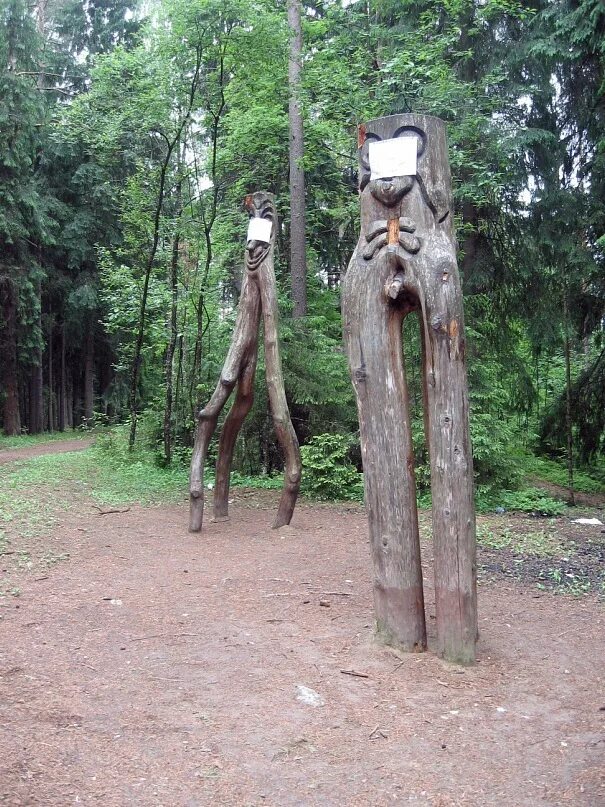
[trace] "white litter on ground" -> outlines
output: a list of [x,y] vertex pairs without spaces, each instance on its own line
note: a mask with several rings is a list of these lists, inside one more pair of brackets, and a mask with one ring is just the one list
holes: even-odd
[[580,518],[572,520],[572,523],[590,526],[603,526],[603,522],[596,518]]
[[319,693],[312,689],[303,685],[297,684],[296,689],[297,694],[296,699],[307,705],[316,707],[325,705],[322,697]]

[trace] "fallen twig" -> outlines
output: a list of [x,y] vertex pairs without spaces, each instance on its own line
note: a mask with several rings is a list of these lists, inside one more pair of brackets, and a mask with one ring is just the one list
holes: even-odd
[[363,673],[353,670],[346,670],[342,669],[339,671],[343,674],[361,678],[369,679],[367,678],[371,677],[367,674]]
[[130,637],[129,641],[139,641],[152,639],[157,638],[165,638],[188,637],[198,637],[202,635],[197,633],[191,633],[181,632],[183,633],[163,634],[153,634],[137,637]]
[[128,512],[132,508],[128,507],[123,509],[112,509],[104,510],[97,505],[91,505],[100,512],[95,515],[119,514]]
[[372,740],[377,739],[380,737],[387,739],[388,735],[383,732],[380,728],[378,724],[372,731],[369,736],[369,739]]

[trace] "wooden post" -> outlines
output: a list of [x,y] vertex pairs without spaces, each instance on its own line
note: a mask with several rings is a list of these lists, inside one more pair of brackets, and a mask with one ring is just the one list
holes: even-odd
[[220,412],[237,384],[235,401],[224,423],[219,442],[214,493],[214,516],[216,520],[228,519],[228,501],[230,473],[235,443],[242,424],[253,404],[254,380],[257,360],[260,318],[263,314],[266,374],[269,398],[276,434],[284,455],[284,487],[273,527],[276,528],[290,523],[299,491],[302,467],[298,442],[291,422],[285,394],[278,340],[278,310],[273,258],[275,240],[278,223],[272,194],[258,192],[246,197],[245,204],[250,216],[268,220],[272,223],[270,241],[251,240],[246,243],[245,266],[240,299],[234,332],[219,382],[208,404],[199,414],[191,466],[190,489],[190,531],[199,531],[202,527],[204,503],[203,472],[208,445],[215,429]]
[[[472,459],[469,434],[462,295],[456,260],[445,125],[438,118],[409,114],[376,119],[359,128],[361,234],[342,286],[345,343],[358,404],[367,506],[374,571],[374,596],[378,631],[387,641],[412,651],[426,648],[426,636],[409,407],[401,335],[403,317],[418,310],[421,326],[426,430],[431,466],[437,636],[437,652],[450,661],[473,663],[477,633],[475,526]],[[414,174],[386,176],[384,170],[372,178],[369,159],[370,143],[412,137],[417,164]]]

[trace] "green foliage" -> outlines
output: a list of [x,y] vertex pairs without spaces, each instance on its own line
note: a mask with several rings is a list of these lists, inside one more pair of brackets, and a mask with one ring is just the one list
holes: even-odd
[[517,531],[508,527],[501,529],[493,529],[480,523],[477,528],[477,541],[480,546],[495,550],[509,549],[517,554],[541,557],[547,557],[563,553],[564,546],[556,531],[543,529],[538,531],[526,532]]
[[[196,409],[211,396],[228,348],[237,304],[246,221],[240,207],[243,195],[260,187],[275,193],[280,218],[275,259],[280,295],[282,351],[288,402],[302,444],[326,432],[349,434],[357,429],[355,404],[342,347],[338,289],[358,236],[356,125],[369,118],[408,110],[442,116],[447,122],[465,301],[474,465],[481,500],[497,501],[502,491],[515,490],[527,465],[518,452],[536,447],[560,459],[566,451],[564,334],[571,334],[573,444],[582,465],[599,466],[605,447],[602,319],[604,312],[605,150],[603,105],[605,16],[598,0],[540,0],[530,5],[512,0],[346,0],[303,4],[305,46],[301,100],[304,113],[309,314],[303,323],[290,320],[287,72],[289,35],[284,6],[271,0],[174,0],[138,7],[124,0],[59,3],[46,7],[45,30],[37,31],[30,9],[20,0],[0,0],[0,214],[0,292],[10,283],[18,295],[17,372],[14,387],[26,391],[42,344],[46,408],[59,409],[62,361],[77,423],[82,417],[86,335],[94,339],[95,405],[112,422],[125,420],[144,280],[150,274],[136,399],[141,418],[140,445],[152,465],[159,454],[168,390],[172,388],[170,423],[177,465],[187,457]],[[264,383],[261,349],[253,410],[243,428],[233,467],[242,475],[273,479],[280,469]],[[405,326],[405,347],[419,490],[428,491],[430,477],[423,434],[420,342],[411,316]],[[176,348],[171,367],[165,364],[175,309]],[[0,376],[4,373],[6,325],[0,318]],[[359,466],[359,446],[333,462]],[[26,428],[30,416],[22,402],[21,419]],[[593,484],[578,473],[578,487]],[[48,390],[49,361],[55,389]],[[182,124],[178,146],[168,151]]]
[[[568,469],[560,463],[544,457],[539,457],[529,454],[525,454],[517,456],[525,474],[531,481],[532,478],[551,482],[565,488],[568,484]],[[579,492],[592,493],[605,493],[605,482],[597,477],[578,469],[574,469],[574,489]]]
[[348,456],[352,443],[349,435],[324,433],[313,436],[309,442],[300,449],[303,463],[303,490],[319,499],[363,500],[363,487],[362,476],[348,460]]
[[483,512],[493,510],[500,507],[506,510],[522,512],[541,517],[549,517],[561,515],[566,511],[567,506],[562,502],[554,499],[543,491],[532,487],[528,487],[517,490],[502,490],[496,493],[493,489],[478,487],[477,491],[476,500],[478,510]]

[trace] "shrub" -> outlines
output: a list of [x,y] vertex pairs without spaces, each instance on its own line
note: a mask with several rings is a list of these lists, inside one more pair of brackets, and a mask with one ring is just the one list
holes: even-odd
[[339,434],[321,434],[313,437],[301,450],[303,465],[303,490],[320,499],[363,500],[363,477],[348,460],[353,441],[350,436]]

